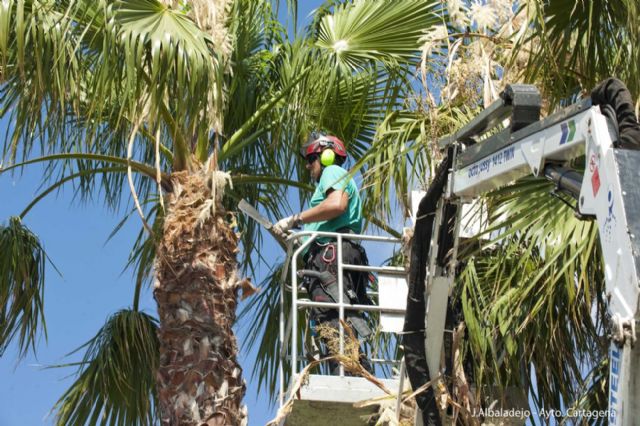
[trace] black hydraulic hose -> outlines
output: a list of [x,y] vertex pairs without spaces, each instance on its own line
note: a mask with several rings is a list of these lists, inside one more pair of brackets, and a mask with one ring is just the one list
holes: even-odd
[[314,278],[319,279],[323,285],[327,285],[332,284],[335,279],[331,273],[327,271],[320,272],[320,271],[306,269],[301,270],[297,271],[297,276],[302,279],[305,275]]
[[619,140],[614,143],[617,148],[640,150],[640,125],[635,114],[633,98],[624,83],[618,79],[614,78],[608,78],[599,84],[591,93],[591,98],[594,105],[610,105],[615,113],[619,135]]
[[[443,195],[449,170],[452,166],[452,156],[450,152],[441,163],[436,171],[435,176],[424,197],[419,203],[411,249],[409,277],[408,283],[409,287],[402,339],[404,349],[407,374],[414,390],[426,385],[438,373],[429,371],[426,355],[425,340],[425,318],[426,314],[425,285],[430,248],[430,244],[437,204]],[[422,412],[422,418],[424,426],[438,426],[442,424],[433,388],[429,387],[424,391],[418,394],[415,398],[418,406]]]

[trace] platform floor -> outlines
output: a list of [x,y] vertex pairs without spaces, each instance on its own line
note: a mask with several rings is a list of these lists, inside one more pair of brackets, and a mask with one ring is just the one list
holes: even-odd
[[[383,391],[366,379],[359,377],[346,377],[319,375],[310,375],[308,382],[300,390],[300,398],[294,401],[292,412],[287,417],[284,424],[288,426],[323,426],[327,425],[334,426],[358,426],[368,424],[363,418],[377,411],[376,405],[357,409],[353,407],[354,403],[386,395]],[[398,379],[380,379],[392,393],[397,394],[399,383]]]

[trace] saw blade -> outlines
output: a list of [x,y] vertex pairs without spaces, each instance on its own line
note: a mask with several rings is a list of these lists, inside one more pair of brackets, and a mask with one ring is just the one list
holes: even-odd
[[241,199],[238,205],[238,208],[250,217],[267,229],[271,229],[273,225],[268,219],[259,213],[257,209],[243,199]]

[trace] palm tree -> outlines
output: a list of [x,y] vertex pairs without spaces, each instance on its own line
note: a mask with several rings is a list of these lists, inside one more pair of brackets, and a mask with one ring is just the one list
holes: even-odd
[[[76,381],[56,404],[58,424],[108,423],[148,424],[159,418],[162,424],[242,424],[247,418],[242,403],[245,387],[236,357],[237,347],[232,328],[239,289],[251,294],[253,285],[240,277],[236,258],[239,242],[245,250],[244,271],[252,269],[251,253],[260,249],[261,236],[255,225],[234,214],[234,207],[243,196],[273,217],[280,217],[289,206],[281,204],[287,187],[309,188],[295,179],[300,165],[293,153],[304,134],[315,127],[326,127],[348,142],[357,160],[364,156],[386,114],[401,107],[421,32],[438,21],[438,2],[327,2],[303,37],[291,40],[276,19],[278,9],[266,0],[169,1],[149,0],[8,0],[0,8],[0,77],[2,81],[2,112],[12,123],[3,147],[4,173],[36,163],[46,163],[45,189],[24,211],[0,229],[0,356],[10,341],[17,340],[20,356],[35,348],[35,339],[44,326],[43,303],[44,267],[47,257],[37,237],[21,221],[41,198],[70,181],[82,197],[102,197],[109,210],[118,211],[125,200],[130,199],[144,224],[129,258],[137,276],[132,307],[115,313],[89,343]],[[137,310],[141,288],[152,279],[159,313],[158,320]]]

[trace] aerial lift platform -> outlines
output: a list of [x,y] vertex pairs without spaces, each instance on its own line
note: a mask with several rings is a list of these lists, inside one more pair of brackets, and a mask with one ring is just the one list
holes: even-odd
[[[357,265],[344,264],[342,260],[342,242],[346,239],[358,242],[367,241],[388,245],[399,244],[400,240],[394,238],[368,235],[321,232],[297,232],[289,238],[289,256],[291,267],[291,286],[285,285],[285,280],[281,280],[280,307],[280,348],[279,378],[281,386],[279,400],[281,407],[290,396],[291,385],[299,380],[304,364],[309,357],[308,349],[302,340],[310,336],[298,336],[299,322],[307,320],[299,314],[313,307],[331,307],[337,309],[341,320],[345,320],[345,311],[350,310],[379,313],[381,333],[396,333],[402,330],[407,292],[405,267]],[[284,420],[284,425],[307,426],[334,424],[347,426],[366,424],[363,418],[375,412],[376,406],[355,408],[353,404],[386,395],[384,391],[365,378],[345,375],[344,367],[340,366],[340,375],[309,374],[304,383],[295,396],[291,413]],[[336,303],[310,301],[300,286],[300,275],[297,268],[298,260],[308,246],[319,237],[329,237],[336,240],[338,276],[337,285],[340,298]],[[343,285],[343,273],[346,269],[377,273],[379,303],[375,305],[352,305],[344,296]],[[372,358],[372,364],[384,364],[395,367],[401,372],[394,377],[377,379],[393,394],[398,395],[398,390],[406,386],[404,379],[402,361]],[[340,324],[340,352],[343,353],[345,331]],[[289,291],[291,296],[290,307],[285,302],[285,295]],[[284,383],[289,383],[289,389],[285,389]],[[289,380],[285,381],[285,374],[289,374]],[[290,370],[284,371],[288,363]]]

